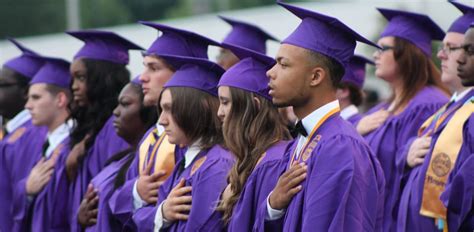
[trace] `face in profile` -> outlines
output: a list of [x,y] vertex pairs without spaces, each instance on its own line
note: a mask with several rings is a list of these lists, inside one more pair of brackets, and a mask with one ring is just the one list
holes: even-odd
[[164,60],[154,56],[145,56],[143,62],[145,69],[140,77],[141,82],[144,96],[144,102],[145,106],[157,106],[159,97],[165,83],[170,79],[174,72],[175,71],[171,70]]
[[81,59],[78,59],[74,60],[70,67],[70,71],[72,78],[72,87],[73,99],[76,105],[83,107],[87,106],[89,101],[87,95],[87,71],[86,67],[84,63]]
[[395,60],[394,53],[395,41],[394,37],[387,36],[389,37],[383,37],[379,39],[377,43],[382,49],[377,50],[373,55],[374,59],[375,67],[375,75],[380,78],[390,83],[396,80],[397,74],[398,65]]
[[132,83],[128,83],[122,90],[118,98],[118,104],[113,113],[115,118],[113,124],[116,131],[119,136],[123,138],[127,141],[129,141],[127,138],[143,130],[144,124],[141,119],[140,115],[140,111],[142,104],[140,97],[139,88],[134,86]]
[[463,50],[460,55],[457,61],[458,63],[458,76],[461,80],[462,84],[467,87],[474,86],[474,29],[470,28],[466,33],[463,45]]
[[25,89],[21,87],[19,82],[15,76],[15,71],[8,69],[10,68],[3,67],[0,71],[0,115],[9,119],[14,118],[15,114],[22,110],[24,106],[24,101],[19,104],[19,99],[25,99],[26,95]]
[[189,141],[190,142],[185,133],[178,125],[173,115],[172,108],[173,101],[170,89],[166,89],[162,92],[160,103],[161,113],[158,120],[159,124],[165,128],[165,132],[168,137],[169,142],[172,144],[189,145]]
[[232,106],[232,99],[230,91],[230,88],[227,86],[220,86],[218,90],[218,91],[219,102],[218,117],[223,124],[225,130],[226,123],[230,114]]
[[307,50],[290,44],[282,44],[276,56],[276,64],[266,73],[270,80],[268,85],[270,89],[269,94],[272,98],[273,104],[279,107],[291,106],[296,107],[305,104],[309,89],[309,81],[311,78],[313,65],[309,60],[309,54]]
[[67,104],[59,99],[59,93],[54,97],[47,89],[47,84],[41,83],[30,85],[28,95],[28,99],[25,108],[30,111],[31,116],[32,124],[38,126],[45,126],[49,125],[52,120],[54,120],[56,114],[59,110],[61,106]]
[[462,86],[461,82],[457,74],[457,69],[458,65],[457,61],[462,51],[461,46],[464,40],[464,34],[459,33],[455,32],[448,32],[444,38],[441,47],[438,52],[437,55],[441,62],[441,78],[442,82],[448,86],[452,91],[456,91],[458,89]]

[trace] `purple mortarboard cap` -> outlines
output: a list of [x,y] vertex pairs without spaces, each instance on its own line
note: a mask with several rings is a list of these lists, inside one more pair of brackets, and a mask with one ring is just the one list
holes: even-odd
[[393,36],[401,38],[409,41],[422,50],[427,56],[431,57],[431,44],[432,40],[442,40],[445,35],[444,31],[428,16],[421,14],[403,11],[377,8],[382,15],[389,21],[383,32],[381,33],[381,37]]
[[174,56],[170,56],[166,55],[164,58],[172,65],[178,69],[173,75],[169,81],[164,85],[165,88],[170,87],[187,87],[197,89],[203,91],[217,97],[217,86],[219,79],[225,71],[217,64],[206,59],[190,57]]
[[356,40],[378,48],[378,46],[362,36],[335,18],[318,13],[280,2],[277,3],[282,6],[302,20],[302,21],[294,31],[282,43],[290,44],[323,54],[334,59],[344,66],[353,55],[356,45]]
[[145,55],[153,54],[159,56],[166,55],[177,56],[194,57],[208,59],[208,53],[207,55],[209,45],[220,46],[218,42],[193,32],[188,31],[171,27],[166,25],[148,22],[143,22],[139,22],[144,25],[152,27],[162,32],[162,35],[158,37],[146,51]]
[[141,74],[137,75],[134,79],[132,79],[131,83],[138,85],[141,85],[142,84],[140,80],[140,78]]
[[450,3],[454,5],[457,8],[464,14],[458,18],[453,22],[448,30],[448,32],[455,32],[463,34],[466,32],[472,22],[474,22],[474,8],[454,1],[450,1]]
[[230,44],[223,43],[222,47],[226,48],[232,51],[240,60],[238,63],[233,66],[223,74],[219,82],[218,86],[227,86],[241,89],[255,93],[271,101],[271,96],[268,95],[269,89],[268,85],[269,79],[266,74],[267,70],[272,67],[275,63],[274,59],[263,54],[241,47]]
[[241,21],[222,16],[217,16],[232,26],[231,32],[224,38],[223,43],[235,45],[242,47],[265,54],[266,52],[266,41],[269,40],[280,41],[260,28],[254,25]]
[[42,66],[44,62],[37,53],[25,47],[15,40],[10,38],[8,40],[14,44],[17,48],[21,50],[22,54],[19,56],[9,60],[4,64],[4,66],[17,72],[30,79],[35,75]]
[[362,88],[364,84],[365,78],[365,73],[366,64],[369,64],[374,65],[374,62],[362,56],[356,55],[354,55],[349,61],[348,65],[347,65],[345,74],[343,77],[341,82],[349,83],[353,84],[359,88]]
[[129,50],[143,50],[143,48],[128,40],[112,32],[105,31],[89,30],[82,31],[77,31],[65,32],[76,38],[83,41],[85,43],[83,47],[78,51],[74,57],[74,59],[81,58],[85,58],[108,61],[120,64],[129,64]]
[[63,88],[70,88],[71,82],[71,78],[69,70],[70,63],[67,61],[62,59],[46,57],[43,57],[44,62],[45,62],[41,69],[39,70],[30,82],[30,85],[35,84],[42,83],[54,85]]

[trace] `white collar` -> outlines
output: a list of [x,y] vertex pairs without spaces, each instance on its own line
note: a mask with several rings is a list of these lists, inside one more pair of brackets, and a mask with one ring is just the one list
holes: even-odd
[[24,109],[19,113],[12,119],[6,124],[6,129],[9,134],[18,128],[26,122],[31,119],[31,115],[28,110]]
[[470,87],[464,90],[460,93],[455,92],[452,97],[451,100],[454,100],[456,102],[463,98],[472,90],[473,90],[473,87]]
[[341,110],[340,115],[342,118],[346,120],[352,116],[360,112],[359,111],[357,107],[354,105],[352,104]]
[[192,162],[194,160],[201,150],[200,145],[200,140],[197,141],[188,147],[187,151],[185,153],[185,164],[184,168],[187,168]]
[[52,153],[57,147],[60,144],[68,137],[73,126],[73,121],[74,120],[70,119],[68,121],[62,124],[55,129],[50,133],[48,131],[47,138],[49,143],[49,147],[47,149],[45,153],[45,156],[49,158]]
[[322,106],[311,113],[302,119],[302,123],[305,129],[308,134],[309,135],[313,129],[324,117],[326,115],[333,110],[337,108],[339,108],[339,104],[338,100],[335,100]]

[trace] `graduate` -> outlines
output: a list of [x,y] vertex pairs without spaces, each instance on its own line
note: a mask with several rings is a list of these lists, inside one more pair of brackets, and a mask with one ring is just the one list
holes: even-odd
[[[114,154],[127,148],[129,144],[117,135],[113,123],[114,118],[112,112],[117,104],[118,96],[121,90],[130,81],[130,74],[126,67],[129,61],[128,50],[142,50],[139,46],[111,32],[101,31],[80,31],[76,32],[67,32],[72,36],[85,42],[84,46],[77,52],[71,65],[70,71],[73,79],[72,86],[74,101],[71,106],[72,117],[77,121],[71,135],[71,152],[66,161],[66,166],[69,180],[73,181],[71,197],[71,216],[74,216],[85,193],[90,180],[101,171],[108,159]],[[73,231],[77,223],[71,223]]]
[[[474,96],[474,91],[470,82],[474,76],[472,70],[464,68],[471,65],[469,51],[464,51],[470,44],[474,43],[472,29],[468,31],[470,25],[474,20],[474,8],[454,2],[450,2],[462,11],[463,15],[457,18],[451,25],[443,41],[443,48],[437,54],[442,60],[442,72],[443,82],[447,83],[450,88],[456,91],[449,103],[440,109],[419,128],[418,135],[407,144],[402,154],[406,157],[399,167],[403,174],[408,169],[410,173],[406,184],[402,192],[398,214],[397,231],[413,230],[418,231],[435,231],[447,228],[451,231],[471,231],[474,227],[472,223],[472,211],[470,220],[468,215],[472,207],[472,195],[466,198],[469,194],[468,186],[453,186],[449,192],[461,192],[461,196],[454,194],[450,197],[457,197],[447,210],[440,198],[445,189],[450,172],[462,166],[464,157],[469,157],[473,152],[471,144],[473,132],[470,128],[472,111],[474,112],[472,100]],[[441,160],[448,161],[442,164]],[[465,31],[467,35],[463,40]],[[447,218],[451,219],[448,223]]]
[[240,47],[224,43],[222,46],[230,50],[239,57],[240,61],[224,73],[218,84],[218,90],[220,103],[218,115],[223,123],[223,133],[226,146],[235,157],[236,161],[229,174],[229,183],[221,198],[219,210],[223,215],[223,221],[227,224],[227,231],[252,231],[255,220],[257,209],[266,198],[277,182],[279,176],[274,173],[281,173],[281,167],[280,163],[287,145],[290,135],[285,124],[279,115],[277,108],[272,103],[271,98],[268,94],[269,89],[268,84],[269,80],[266,76],[266,71],[275,63],[273,59],[262,54]]
[[353,55],[357,40],[376,47],[376,45],[358,34],[335,18],[287,4],[278,1],[278,3],[303,21],[282,43],[276,57],[277,64],[268,71],[270,94],[276,106],[292,106],[299,120],[297,127],[300,134],[286,152],[284,165],[287,170],[280,177],[276,185],[265,201],[260,203],[265,206],[259,209],[254,231],[379,231],[381,227],[381,220],[383,205],[383,190],[384,184],[383,173],[377,161],[368,146],[352,125],[340,117],[340,108],[336,96],[337,87],[344,74],[344,68]]
[[[180,57],[168,58],[168,62],[173,62],[175,67],[180,67],[165,85],[160,98],[160,110],[161,114],[158,121],[165,129],[169,143],[182,145],[187,147],[185,154],[177,163],[171,175],[159,189],[157,207],[149,206],[138,209],[132,217],[139,231],[220,231],[223,227],[221,219],[213,216],[220,196],[227,184],[226,177],[233,163],[233,159],[230,153],[222,147],[223,141],[220,121],[217,115],[219,104],[217,96],[217,83],[224,70],[218,65],[205,59]],[[189,110],[190,105],[193,110]]]
[[11,59],[4,63],[0,73],[0,114],[4,120],[8,120],[5,129],[2,133],[4,135],[3,140],[0,140],[0,174],[3,178],[0,179],[0,188],[1,190],[0,197],[0,231],[12,231],[13,217],[11,213],[12,189],[15,168],[12,163],[15,158],[16,150],[21,144],[25,145],[25,141],[38,141],[42,143],[47,131],[45,127],[37,127],[31,124],[31,116],[28,111],[24,107],[27,97],[29,82],[42,66],[44,62],[37,53],[25,47],[13,39],[8,39],[23,53],[19,56]]
[[392,97],[369,110],[359,122],[356,127],[358,132],[363,135],[377,157],[384,171],[386,183],[385,188],[384,231],[395,231],[398,208],[398,204],[402,186],[406,180],[406,176],[397,174],[397,162],[405,158],[400,154],[403,147],[411,137],[416,136],[418,129],[428,117],[434,113],[444,104],[448,101],[448,91],[441,82],[439,71],[431,59],[431,40],[441,40],[444,36],[444,32],[426,15],[397,10],[377,9],[389,22],[381,34],[378,44],[381,48],[374,53],[375,75],[390,84],[392,91]]
[[[472,185],[474,161],[474,149],[472,145],[473,143],[474,119],[472,114],[463,127],[463,146],[460,152],[463,155],[458,158],[448,180],[445,192],[441,195],[441,199],[449,211],[447,218],[449,230],[453,231],[457,230],[462,231],[464,230],[469,231],[474,229],[474,210],[472,206],[473,198],[472,199],[474,186]],[[458,60],[460,72],[458,74],[465,86],[470,86],[472,93],[472,86],[474,86],[474,75],[472,55],[472,45],[474,44],[473,33],[474,24],[471,24],[469,31],[469,37],[466,36],[465,44],[469,43],[469,46],[463,46],[466,56],[461,56]],[[471,51],[466,51],[467,47]],[[469,55],[469,60],[467,59],[467,55]]]
[[[222,42],[228,44],[235,45],[264,54],[267,52],[266,43],[267,40],[280,41],[273,36],[269,34],[257,26],[253,25],[249,23],[222,16],[218,17],[227,23],[232,26],[232,29],[225,37]],[[239,61],[239,57],[233,54],[231,50],[225,48],[221,48],[218,56],[217,57],[217,62],[220,66],[226,70],[233,66]]]
[[49,129],[41,149],[30,153],[31,149],[16,153],[15,160],[20,168],[14,169],[14,175],[22,179],[16,183],[13,192],[13,207],[14,225],[12,231],[69,231],[67,212],[68,194],[68,182],[64,170],[65,159],[69,152],[69,135],[72,125],[72,121],[68,120],[69,116],[68,104],[72,97],[69,87],[71,82],[69,71],[69,62],[55,58],[43,58],[45,63],[31,80],[28,95],[28,100],[25,106],[32,116],[32,124],[38,126],[45,126]]
[[341,117],[354,125],[360,120],[362,116],[359,112],[358,106],[362,104],[364,98],[363,87],[365,79],[366,71],[365,73],[366,64],[374,65],[373,61],[370,60],[362,56],[355,55],[350,59],[349,64],[343,77],[336,93],[341,107]]
[[157,122],[157,116],[155,107],[143,105],[143,92],[137,76],[132,82],[126,85],[119,95],[118,104],[113,113],[115,117],[114,124],[117,134],[130,144],[131,147],[112,156],[106,163],[106,167],[98,174],[93,178],[86,194],[80,206],[77,218],[82,228],[86,231],[120,231],[123,227],[121,223],[112,216],[108,202],[115,189],[121,186],[125,181],[125,176],[135,155],[135,149],[140,140],[148,128]]
[[[163,128],[157,124],[149,129],[138,145],[138,151],[126,175],[126,181],[124,185],[114,193],[109,202],[113,214],[124,224],[128,227],[133,229],[135,226],[131,218],[135,210],[147,205],[155,205],[157,200],[158,188],[166,179],[171,173],[175,164],[180,158],[182,154],[182,150],[169,143]],[[145,69],[140,77],[143,88],[145,106],[157,106],[159,97],[164,85],[171,77],[175,71],[175,67],[162,56],[167,55],[173,55],[195,57],[207,59],[207,51],[209,45],[218,45],[218,43],[201,35],[188,31],[159,24],[148,22],[140,22],[143,24],[153,28],[162,32],[162,33],[143,54]]]

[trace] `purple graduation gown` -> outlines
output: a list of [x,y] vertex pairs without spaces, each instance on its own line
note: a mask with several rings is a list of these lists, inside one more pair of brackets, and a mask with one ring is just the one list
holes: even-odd
[[[380,231],[382,224],[384,180],[383,173],[378,162],[367,144],[355,130],[353,126],[339,116],[339,113],[329,117],[319,128],[316,133],[322,137],[306,162],[308,168],[306,180],[302,182],[302,190],[294,196],[286,211],[284,218],[276,221],[264,221],[267,212],[266,202],[262,202],[262,206],[259,210],[254,231]],[[298,144],[297,139],[285,154],[286,166],[288,167],[291,157]],[[283,229],[271,224],[277,224],[283,219]]]
[[358,113],[356,114],[355,114],[348,118],[346,120],[352,124],[353,125],[357,125],[357,124],[360,120],[362,118],[362,114]]
[[[134,212],[133,201],[133,187],[136,181],[139,176],[139,151],[137,150],[134,158],[126,175],[126,181],[122,187],[116,190],[110,198],[109,203],[111,211],[115,218],[119,220],[123,225],[129,229],[136,230],[136,227],[131,219]],[[182,148],[176,147],[175,150],[175,159],[176,161],[180,160],[183,156],[186,150]],[[146,132],[139,144],[138,147],[144,142],[150,133],[152,133],[156,126],[153,126]],[[151,172],[154,173],[154,168],[152,168]],[[148,156],[152,156],[149,153]],[[149,151],[151,152],[151,148]]]
[[[167,228],[161,231],[219,231],[223,230],[223,225],[220,218],[215,217],[215,209],[219,200],[220,196],[227,184],[226,180],[228,173],[234,162],[233,158],[230,153],[219,145],[215,145],[209,151],[201,151],[189,166],[179,173],[181,169],[180,165],[176,165],[172,174],[159,189],[157,205],[145,207],[138,209],[132,217],[139,232],[153,231],[154,227],[154,221],[157,208],[167,197],[175,185],[179,182],[182,177],[186,182],[186,186],[192,186],[193,189],[191,193],[193,201],[191,210],[187,221],[177,221]],[[198,169],[196,169],[194,174],[191,173],[194,163],[205,156],[205,160]],[[178,164],[184,163],[184,157]]]
[[449,231],[474,231],[474,141],[474,114],[472,114],[468,120],[464,125],[463,132],[463,138],[464,142],[453,169],[450,174],[446,187],[445,192],[441,195],[441,199],[448,210],[447,219]]
[[266,202],[266,198],[276,185],[280,173],[284,172],[284,166],[281,164],[282,158],[289,143],[288,141],[281,141],[272,146],[267,150],[265,155],[252,172],[248,178],[242,191],[240,197],[233,210],[232,216],[227,226],[227,231],[252,231],[255,221],[256,215],[258,211],[257,208],[262,206],[261,202]]
[[[27,122],[8,135],[5,139],[0,142],[0,174],[2,177],[0,180],[0,231],[12,231],[13,227],[12,201],[13,197],[13,189],[16,183],[21,179],[20,177],[24,176],[26,171],[23,164],[30,162],[27,156],[39,146],[41,149],[41,147],[45,138],[46,138],[47,128],[43,127],[37,127],[31,124],[31,120]],[[18,138],[9,140],[10,136],[12,136],[16,133],[15,137],[21,134]],[[15,133],[19,131],[25,131],[23,132]],[[27,152],[24,155],[22,151]]]
[[99,231],[103,232],[114,231],[121,231],[122,225],[119,221],[114,218],[111,212],[108,202],[115,189],[114,190],[114,185],[116,177],[119,171],[122,167],[131,157],[128,155],[123,158],[110,164],[104,168],[101,172],[92,179],[91,183],[98,191],[99,201],[98,206],[98,210],[97,223],[94,225],[86,228],[86,232]]
[[76,213],[85,194],[88,186],[93,177],[95,177],[104,167],[107,160],[115,154],[128,148],[130,145],[117,135],[113,124],[114,116],[111,116],[97,135],[93,144],[90,148],[82,163],[78,168],[75,182],[71,186],[70,213],[71,211],[71,227],[72,231],[78,231],[80,227],[76,219]]
[[[432,87],[424,87],[409,103],[403,112],[394,116],[389,116],[383,125],[365,136],[366,140],[381,164],[385,177],[385,181],[384,220],[383,231],[394,231],[396,228],[398,205],[402,189],[407,176],[396,174],[401,170],[397,170],[398,163],[405,159],[402,154],[404,145],[408,143],[411,138],[417,135],[418,129],[425,121],[449,100],[446,95],[436,88]],[[388,109],[388,103],[381,103],[370,110],[367,114],[373,113],[381,109]]]
[[67,137],[56,149],[54,152],[60,152],[55,165],[55,170],[51,179],[43,189],[37,196],[29,201],[25,188],[28,175],[32,168],[41,158],[41,149],[32,153],[27,154],[29,159],[34,162],[28,162],[28,167],[26,175],[16,185],[14,191],[13,204],[14,226],[13,231],[25,231],[52,232],[69,231],[69,226],[67,214],[68,194],[69,189],[67,177],[65,171],[65,162],[69,151],[69,140]]
[[[397,226],[397,231],[405,231],[409,230],[418,231],[436,231],[437,229],[433,218],[427,217],[420,214],[421,203],[422,201],[424,184],[427,170],[432,156],[432,151],[441,133],[450,119],[456,111],[452,111],[443,122],[437,129],[438,130],[432,132],[432,142],[429,151],[425,157],[424,162],[420,165],[415,167],[409,172],[409,176],[401,195],[399,206]],[[406,158],[410,146],[415,137],[406,145],[402,153],[405,158],[397,165],[399,170],[407,169]],[[459,108],[463,103],[474,95],[474,91],[472,91],[457,102],[450,105],[448,109],[452,109]],[[425,131],[433,129],[433,124],[425,130]],[[472,140],[464,138],[464,143]],[[401,172],[400,175],[405,174]]]

